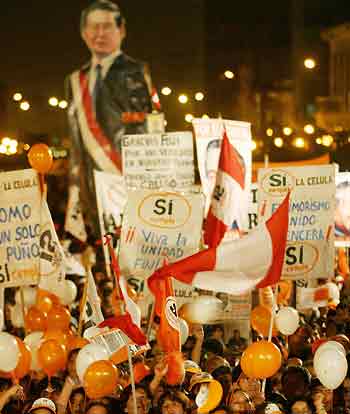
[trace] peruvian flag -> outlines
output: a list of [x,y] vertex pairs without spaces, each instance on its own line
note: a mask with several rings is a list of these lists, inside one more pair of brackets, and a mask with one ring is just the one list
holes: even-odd
[[289,206],[290,193],[284,200],[268,221],[260,225],[248,234],[237,240],[223,243],[217,247],[213,247],[157,270],[148,280],[149,286],[157,279],[162,279],[171,276],[180,281],[201,289],[228,293],[237,295],[248,291],[256,287],[261,288],[275,284],[280,280],[284,259],[288,228]]
[[245,191],[245,168],[240,158],[240,156],[230,142],[225,129],[222,142],[215,187],[212,196],[210,208],[206,220],[204,232],[204,241],[210,247],[215,247],[219,245],[227,230],[235,221],[238,229],[242,229],[242,223],[247,212],[247,199]]
[[127,283],[124,276],[121,275],[119,265],[112,246],[111,245],[110,240],[107,241],[111,256],[112,266],[115,276],[116,286],[119,286],[120,298],[124,303],[125,310],[124,314],[112,317],[99,324],[99,327],[103,327],[118,328],[122,331],[134,342],[138,345],[144,345],[147,343],[147,339],[141,328],[141,312],[138,306],[129,296],[127,288]]

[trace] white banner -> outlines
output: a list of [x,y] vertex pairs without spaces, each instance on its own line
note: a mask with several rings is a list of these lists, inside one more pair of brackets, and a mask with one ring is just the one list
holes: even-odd
[[123,171],[126,183],[128,188],[140,188],[156,190],[170,188],[176,191],[187,189],[191,187],[194,183],[194,167],[193,140],[191,132],[171,132],[173,133],[133,135],[124,135],[122,142],[122,149]]
[[64,229],[75,237],[82,242],[86,242],[87,238],[80,202],[79,193],[79,189],[77,185],[73,185],[69,187],[69,191],[67,207],[65,221]]
[[336,195],[335,218],[335,245],[341,247],[350,247],[350,172],[345,172],[336,174]]
[[[252,150],[251,131],[249,123],[229,120],[217,119],[199,119],[195,118],[192,122],[194,129],[197,153],[198,165],[203,191],[206,197],[206,212],[209,207],[212,193],[215,185],[222,139],[225,127],[230,142],[238,153],[245,170],[245,187],[247,199],[248,199],[252,172]],[[248,230],[248,221],[244,225],[243,230]]]
[[41,195],[37,173],[33,170],[27,169],[1,173],[0,176],[0,287],[27,285],[38,283],[39,271],[40,245],[40,225]]
[[248,231],[252,230],[254,228],[258,225],[258,187],[257,183],[252,183],[250,186],[249,198],[248,203]]
[[289,218],[289,226],[284,267],[282,271],[282,278],[298,280],[300,279],[331,278],[334,273],[334,218],[335,196],[335,165],[318,165],[320,166],[288,167],[281,169],[260,169],[258,173],[259,189],[258,193],[259,215],[268,218],[275,211],[286,195],[289,188],[291,191]]
[[[114,237],[117,229],[122,223],[122,216],[124,209],[127,195],[125,185],[124,178],[118,175],[94,170],[95,185],[96,189],[97,204],[100,228],[102,236],[107,235]],[[108,247],[104,242],[103,244],[104,254],[106,263],[110,265],[110,259]]]
[[[165,258],[171,263],[196,253],[199,249],[203,216],[203,194],[186,194],[171,192],[160,192],[147,190],[129,191],[122,229],[121,239],[120,262],[121,272],[125,275],[131,285],[139,292],[147,292],[145,280],[150,275],[158,268],[162,266]],[[175,291],[178,296],[183,301],[192,296],[192,291],[188,286],[184,287],[181,283],[174,283]]]
[[252,306],[252,296],[250,292],[240,295],[219,294],[215,295],[223,302],[224,306],[222,311],[217,312],[216,317],[216,323],[231,323],[233,320],[250,321],[250,317]]
[[299,310],[307,309],[311,309],[317,307],[323,307],[327,306],[330,298],[328,286],[324,285],[316,288],[309,288],[297,287],[296,304],[296,308]]

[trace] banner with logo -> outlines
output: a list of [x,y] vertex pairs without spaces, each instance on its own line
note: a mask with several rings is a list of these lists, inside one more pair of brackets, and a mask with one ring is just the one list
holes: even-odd
[[[206,212],[209,207],[212,193],[215,185],[222,139],[225,127],[230,142],[238,153],[245,170],[245,189],[248,200],[251,180],[252,168],[252,150],[251,129],[249,123],[230,120],[216,119],[202,119],[196,118],[192,120],[194,130],[196,144],[198,165],[203,191],[206,198]],[[248,230],[248,223],[244,223],[244,230]]]
[[298,280],[303,279],[328,278],[333,276],[334,272],[334,218],[335,196],[335,165],[318,165],[320,166],[288,167],[281,169],[268,168],[259,170],[258,177],[259,188],[258,195],[259,215],[266,219],[275,211],[289,190],[291,190],[289,217],[289,226],[284,266],[282,272],[282,278]]
[[[116,234],[122,223],[122,216],[126,201],[127,194],[124,179],[122,176],[110,173],[94,170],[95,186],[97,190],[96,193],[98,212],[99,221],[101,233],[102,236],[107,235],[111,236],[113,238],[117,237]],[[103,242],[104,253],[106,264],[110,264],[110,259],[107,245]]]
[[194,183],[194,165],[193,140],[191,132],[174,132],[170,133],[133,135],[124,135],[122,142],[123,173],[128,188],[161,189],[171,188],[177,191],[190,188]]
[[[129,283],[139,292],[144,292],[146,284],[145,279],[149,276],[167,260],[171,263],[195,253],[199,250],[202,229],[203,211],[203,198],[202,194],[153,191],[147,190],[129,191],[122,228],[121,237],[120,262],[121,271],[127,278]],[[187,286],[174,283],[175,292],[184,301],[192,295],[192,290]]]
[[341,247],[350,247],[350,173],[346,172],[336,174],[336,195],[335,218],[335,245]]

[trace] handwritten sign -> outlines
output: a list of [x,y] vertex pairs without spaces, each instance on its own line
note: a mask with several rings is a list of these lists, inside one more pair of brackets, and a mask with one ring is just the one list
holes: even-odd
[[289,213],[289,225],[284,265],[281,277],[294,280],[301,279],[328,278],[333,276],[334,270],[334,218],[335,196],[335,165],[323,165],[321,166],[287,167],[280,169],[260,169],[258,173],[259,190],[258,195],[259,203],[259,214],[261,218],[266,219],[275,211],[286,195],[289,189],[291,194]]
[[173,133],[133,135],[124,135],[122,143],[122,148],[123,170],[127,187],[129,188],[162,189],[171,188],[175,190],[181,190],[191,187],[194,183],[194,163],[192,134],[189,132],[171,132]]

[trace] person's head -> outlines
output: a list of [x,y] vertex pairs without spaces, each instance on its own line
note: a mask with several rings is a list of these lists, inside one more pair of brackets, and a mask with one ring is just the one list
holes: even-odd
[[237,390],[232,393],[229,403],[230,407],[231,407],[232,413],[237,414],[243,413],[246,414],[254,413],[254,404],[248,393],[245,392],[241,390]]
[[120,50],[122,42],[125,36],[125,20],[120,11],[119,7],[114,3],[108,0],[97,0],[83,10],[81,16],[80,28],[82,37],[92,54],[99,59],[103,58],[119,50]]
[[222,342],[216,339],[208,339],[204,341],[203,346],[203,350],[207,357],[207,360],[215,356],[223,356],[224,352],[224,347]]
[[185,394],[177,390],[167,390],[162,396],[159,401],[159,406],[161,414],[185,414],[189,407],[189,401]]
[[83,414],[85,410],[85,404],[86,400],[85,393],[83,388],[79,388],[75,390],[71,394],[70,398],[69,403],[71,414]]
[[30,409],[28,413],[29,414],[56,414],[56,408],[55,403],[51,400],[47,398],[40,398],[36,400],[35,400]]
[[298,366],[291,366],[286,368],[282,375],[281,381],[282,385],[283,392],[289,401],[294,401],[301,398],[305,397],[308,393],[310,388],[311,382],[311,376],[309,372],[305,368]]
[[329,389],[328,389],[317,379],[313,379],[311,387],[312,387],[312,391],[311,392],[312,396],[312,400],[316,409],[317,409],[322,406],[326,409],[327,412],[330,412],[332,407],[333,395],[333,391]]
[[110,411],[108,407],[104,402],[96,400],[92,400],[89,404],[86,410],[85,414],[109,414],[109,410]]
[[311,408],[308,403],[307,400],[303,399],[301,399],[294,402],[291,407],[291,414],[312,414],[312,412]]
[[[137,413],[140,414],[147,414],[149,411],[151,407],[151,398],[148,392],[147,391],[146,387],[140,384],[136,384],[136,393]],[[130,392],[129,397],[126,404],[126,410],[128,414],[133,414],[135,413],[133,396],[130,389]]]
[[224,335],[224,330],[222,325],[215,325],[211,330],[210,334],[210,338],[216,339],[218,340],[222,340]]

